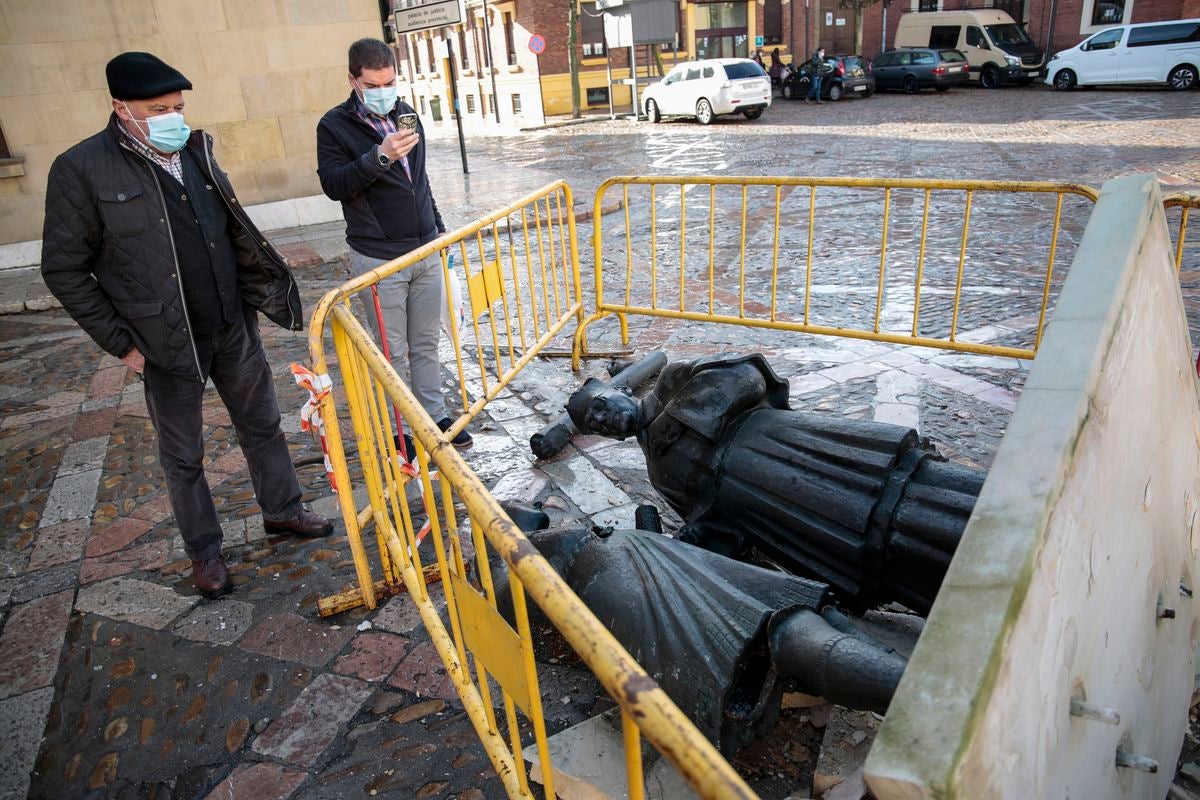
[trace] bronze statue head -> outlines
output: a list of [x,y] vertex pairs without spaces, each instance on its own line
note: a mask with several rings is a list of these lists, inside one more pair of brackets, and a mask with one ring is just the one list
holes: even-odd
[[639,402],[626,387],[613,387],[593,378],[589,378],[581,389],[571,396],[568,402],[567,410],[575,426],[581,433],[594,434],[621,439],[638,434]]

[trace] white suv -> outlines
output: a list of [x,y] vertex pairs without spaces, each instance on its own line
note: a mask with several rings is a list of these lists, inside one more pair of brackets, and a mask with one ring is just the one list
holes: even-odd
[[710,59],[679,63],[660,81],[646,88],[643,97],[643,108],[650,122],[659,122],[663,116],[676,115],[694,116],[701,124],[711,124],[717,115],[741,113],[748,119],[757,119],[772,102],[771,78],[751,59]]

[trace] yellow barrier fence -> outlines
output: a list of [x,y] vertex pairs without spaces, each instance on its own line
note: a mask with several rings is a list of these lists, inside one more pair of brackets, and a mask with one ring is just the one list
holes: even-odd
[[[448,440],[581,311],[576,242],[569,189],[560,182],[346,284],[322,299],[314,315],[309,342],[317,376],[328,374],[323,330],[329,325],[337,355],[341,386],[319,399],[339,500],[360,588],[322,601],[323,614],[362,604],[373,608],[379,597],[401,586],[408,592],[496,772],[510,798],[534,798],[522,748],[533,740],[545,797],[557,797],[526,599],[532,598],[621,709],[629,798],[642,799],[642,735],[671,761],[690,784],[705,798],[753,798],[754,794],[718,752],[573,593],[509,518]],[[453,336],[457,371],[476,401],[465,391],[456,426],[443,433],[402,382],[354,314],[349,300],[366,288],[436,252],[459,254],[470,298],[474,361],[462,355],[468,344]],[[358,510],[337,407],[339,390],[348,412],[368,504]],[[398,455],[393,420],[398,417],[412,430],[416,453],[411,467]],[[445,620],[432,599],[429,584],[439,580],[446,604]],[[494,566],[507,570],[508,598],[498,597]],[[383,580],[376,581],[371,562],[376,563]],[[374,543],[363,536],[371,528]]]
[[[1099,193],[1085,185],[1062,183],[787,177],[616,177],[603,182],[594,196],[597,210],[619,191],[625,214],[607,226],[597,214],[593,237],[596,307],[576,330],[575,361],[587,354],[587,327],[605,316],[618,315],[623,342],[628,343],[628,315],[640,315],[819,334],[1028,359],[1035,355],[1056,281],[1055,266],[1064,262],[1063,238],[1080,234],[1086,213],[1073,213],[1070,227],[1064,225],[1065,206],[1074,202],[1076,212],[1089,212]],[[1015,291],[1035,298],[1036,330],[1032,340],[1019,346],[988,344],[962,336],[968,310],[963,301],[983,269],[1002,272]],[[876,263],[870,283],[829,286],[829,281],[845,281],[850,266]],[[909,293],[904,309],[885,309],[885,297]],[[998,225],[1010,231],[1008,240],[995,242]],[[985,235],[992,240],[976,244],[975,239]],[[755,292],[754,282],[770,287]],[[933,313],[921,314],[932,303]]]
[[[1168,213],[1174,208],[1180,208],[1180,215],[1178,225],[1176,242],[1175,263],[1177,271],[1182,269],[1183,258],[1187,241],[1188,222],[1191,209],[1200,209],[1200,192],[1181,192],[1164,197],[1163,204]],[[1194,247],[1200,247],[1199,243]]]
[[[497,774],[510,797],[533,797],[522,746],[534,745],[546,798],[556,795],[526,599],[532,599],[620,707],[630,799],[642,798],[642,736],[669,759],[702,798],[752,798],[754,793],[533,548],[449,442],[548,345],[573,335],[572,363],[587,355],[587,326],[614,314],[628,343],[628,316],[640,315],[926,346],[971,353],[1033,358],[1065,258],[1098,192],[1077,184],[855,179],[663,177],[610,179],[596,191],[593,238],[595,308],[585,317],[572,192],[559,181],[350,282],[321,299],[309,330],[315,375],[326,377],[325,331],[332,333],[341,382],[318,400],[359,587],[319,601],[324,615],[408,591]],[[384,278],[440,252],[445,278],[461,273],[468,312],[465,330],[450,332],[459,385],[459,412],[446,433],[425,413],[354,315],[350,302]],[[973,310],[967,298],[980,287],[977,271],[997,264],[1030,307],[1031,342],[992,345],[969,337]],[[848,248],[852,257],[878,266],[856,285],[831,255]],[[347,408],[361,477],[353,480],[338,417],[339,402]],[[1014,236],[1008,242],[977,244],[972,237],[1002,214]],[[1193,195],[1175,195],[1164,204],[1181,209],[1176,264],[1181,264]],[[411,429],[417,452],[411,466],[396,451],[400,420]],[[602,223],[602,211],[619,190],[622,226]],[[447,608],[441,616],[428,587],[440,581]],[[366,492],[365,507],[356,507],[354,487]],[[498,581],[492,569],[506,569],[508,581]],[[498,597],[497,584],[508,586],[509,598]],[[844,285],[821,286],[832,275]]]

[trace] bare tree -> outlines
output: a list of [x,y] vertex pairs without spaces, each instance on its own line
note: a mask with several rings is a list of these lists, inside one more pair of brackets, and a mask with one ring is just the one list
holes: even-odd
[[568,26],[567,47],[572,103],[572,118],[578,120],[581,116],[581,94],[579,72],[578,38],[579,18],[579,11],[578,0],[568,0]]
[[878,2],[880,0],[838,0],[838,5],[840,8],[853,9],[855,22],[855,33],[854,54],[862,54],[863,50],[863,21],[864,9]]

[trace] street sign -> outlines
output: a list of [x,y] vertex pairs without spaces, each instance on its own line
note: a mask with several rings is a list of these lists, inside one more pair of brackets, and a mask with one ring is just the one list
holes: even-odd
[[546,40],[541,34],[533,34],[530,39],[528,47],[533,54],[539,55],[545,51],[546,47]]
[[462,13],[461,0],[399,0],[400,7],[395,12],[396,34],[403,34],[462,23]]
[[761,48],[764,44],[764,36],[755,36],[755,48]]

